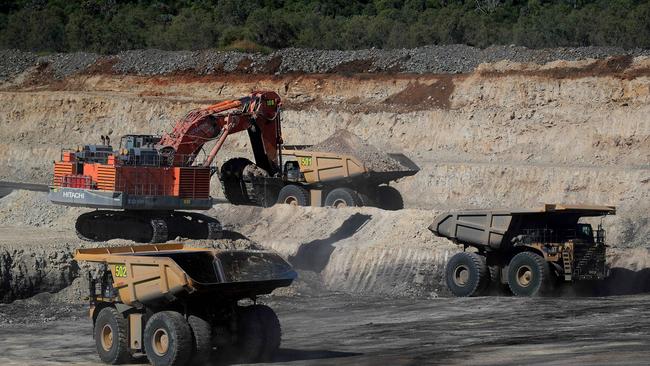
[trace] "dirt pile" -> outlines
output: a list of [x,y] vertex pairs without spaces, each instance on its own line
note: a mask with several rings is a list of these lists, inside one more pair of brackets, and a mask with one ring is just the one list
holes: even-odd
[[65,228],[73,226],[77,216],[88,210],[57,205],[52,204],[47,197],[47,193],[38,193],[26,191],[13,191],[4,197],[0,198],[0,226],[22,226],[45,227],[55,228],[60,227]]
[[383,172],[408,170],[408,168],[403,166],[396,160],[347,130],[340,129],[335,131],[332,135],[323,141],[311,147],[314,150],[354,156],[362,161],[368,170],[376,172]]
[[436,212],[416,210],[386,211],[374,208],[341,209],[300,207],[277,205],[267,209],[226,205],[216,205],[212,214],[237,231],[266,247],[277,251],[287,258],[297,270],[307,272],[312,283],[320,284],[325,290],[398,296],[437,297],[448,294],[443,281],[443,271],[447,258],[459,249],[447,241],[434,237],[427,229]]
[[[442,277],[442,271],[447,257],[458,249],[454,246],[433,237],[426,228],[434,213],[430,212],[407,210],[400,212],[392,212],[371,208],[352,210],[339,210],[319,208],[294,208],[282,205],[267,209],[226,205],[217,205],[211,213],[222,221],[226,230],[224,239],[217,241],[184,241],[189,245],[215,247],[225,249],[245,249],[264,248],[279,251],[300,273],[300,278],[291,288],[279,290],[281,295],[311,294],[327,291],[341,291],[359,293],[377,293],[395,296],[413,296],[434,297],[445,294]],[[87,243],[76,238],[71,224],[52,227],[36,227],[37,223],[20,222],[13,226],[0,226],[0,302],[8,302],[46,292],[53,293],[52,301],[79,303],[87,291],[86,275],[93,265],[73,261],[74,249],[86,247],[127,245],[131,243],[115,239],[106,243]],[[26,192],[21,200],[27,208],[40,199],[37,192]],[[50,217],[44,221],[54,222],[57,212],[49,211]],[[287,222],[291,222],[292,229],[287,231]]]

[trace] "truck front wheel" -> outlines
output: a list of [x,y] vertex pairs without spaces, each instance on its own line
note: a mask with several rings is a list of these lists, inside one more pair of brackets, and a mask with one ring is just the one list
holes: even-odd
[[132,357],[129,352],[128,337],[128,323],[126,318],[113,307],[106,307],[100,311],[95,323],[94,332],[94,337],[98,354],[102,361],[109,364],[121,364],[128,363]]
[[277,203],[283,204],[287,204],[297,206],[309,206],[310,202],[309,195],[309,191],[302,187],[297,185],[290,184],[283,187],[280,191],[278,195]]
[[508,284],[512,292],[516,296],[537,296],[543,294],[550,284],[551,279],[549,266],[542,256],[538,254],[530,252],[523,252],[516,255],[511,259],[508,270]]
[[190,359],[193,350],[192,333],[190,326],[181,313],[173,311],[163,311],[154,314],[147,322],[144,332],[144,344],[147,357],[152,365],[158,366],[186,365]]
[[490,275],[485,258],[475,253],[465,252],[455,254],[448,262],[446,269],[446,282],[449,289],[455,296],[464,297],[480,295],[481,290],[486,288],[486,281],[489,281]]

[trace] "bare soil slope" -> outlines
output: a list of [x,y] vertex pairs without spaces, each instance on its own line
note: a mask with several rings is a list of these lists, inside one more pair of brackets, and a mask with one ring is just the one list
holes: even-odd
[[[608,220],[608,240],[615,250],[612,259],[635,275],[645,272],[650,234],[650,60],[645,53],[627,54],[612,50],[555,50],[543,52],[497,48],[480,52],[466,48],[432,48],[400,52],[332,53],[289,50],[272,56],[139,51],[108,57],[84,54],[60,55],[43,58],[28,54],[6,56],[1,63],[0,96],[0,179],[48,182],[52,163],[63,149],[94,141],[107,134],[115,141],[125,133],[162,133],[189,110],[218,100],[242,96],[255,89],[275,89],[284,99],[283,139],[290,144],[317,144],[339,129],[347,129],[383,152],[405,152],[422,171],[395,184],[404,196],[407,209],[392,213],[371,209],[345,210],[272,208],[267,210],[218,206],[216,216],[259,244],[278,250],[333,290],[433,296],[441,293],[441,266],[455,247],[430,235],[426,229],[436,212],[457,208],[532,206],[545,202],[612,204],[618,206],[618,215]],[[0,221],[7,235],[25,227],[26,235],[2,243],[1,282],[5,289],[18,282],[37,290],[58,289],[75,276],[67,274],[42,286],[33,278],[51,277],[28,258],[46,258],[52,252],[65,253],[80,245],[69,230],[78,210],[50,207],[41,195],[13,193],[1,200]],[[251,155],[245,133],[231,136],[218,160]],[[33,293],[21,290],[13,298]],[[212,193],[221,195],[217,182]]]

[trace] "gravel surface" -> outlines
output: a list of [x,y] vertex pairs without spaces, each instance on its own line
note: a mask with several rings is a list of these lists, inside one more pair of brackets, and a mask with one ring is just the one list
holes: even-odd
[[[277,312],[282,328],[282,343],[279,351],[270,363],[256,365],[399,365],[614,365],[646,365],[650,354],[648,350],[650,318],[645,316],[650,300],[648,295],[607,298],[562,298],[538,299],[494,297],[429,299],[399,299],[368,296],[348,296],[341,294],[323,294],[319,296],[287,297],[275,296],[264,302]],[[0,307],[0,315],[3,311],[16,313],[13,324],[0,324],[0,364],[7,365],[103,365],[96,354],[92,333],[92,325],[82,306],[61,310],[10,304]]]
[[0,80],[3,80],[11,76],[24,72],[28,68],[36,64],[37,57],[35,54],[14,50],[0,50]]
[[79,52],[67,54],[63,53],[48,55],[38,58],[36,62],[39,65],[49,66],[56,78],[63,78],[87,69],[98,61],[100,57],[99,55],[91,53]]
[[288,48],[268,54],[210,50],[194,51],[165,51],[153,49],[125,51],[115,55],[105,56],[81,52],[66,54],[53,54],[39,57],[37,54],[15,50],[0,50],[0,81],[22,73],[33,66],[49,69],[55,78],[61,78],[90,69],[95,65],[113,65],[107,70],[119,74],[158,75],[180,72],[192,72],[197,74],[238,73],[278,74],[291,73],[369,73],[380,72],[452,74],[470,72],[480,64],[507,60],[517,62],[529,62],[541,64],[557,60],[567,60],[596,59],[622,55],[639,56],[650,56],[650,50],[636,49],[630,50],[614,47],[595,47],[536,49],[514,46],[494,46],[484,49],[463,45],[433,45],[411,49],[394,49],[390,50],[370,49],[349,51]]

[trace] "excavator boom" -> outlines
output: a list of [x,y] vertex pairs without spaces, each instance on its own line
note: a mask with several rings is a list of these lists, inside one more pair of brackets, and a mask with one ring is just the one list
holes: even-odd
[[267,161],[261,162],[262,167],[276,161],[280,141],[279,130],[279,109],[282,101],[277,93],[268,91],[255,91],[248,96],[235,100],[224,101],[199,109],[192,111],[176,123],[172,131],[163,135],[159,143],[159,149],[163,154],[173,155],[173,166],[185,166],[192,163],[193,159],[207,142],[218,137],[222,137],[204,165],[209,166],[228,135],[250,129],[260,129],[262,134],[250,136],[259,136],[258,141],[251,141],[254,146],[260,143]]

